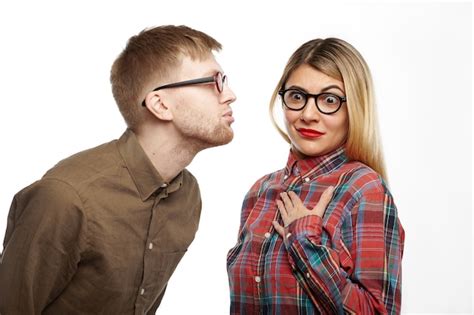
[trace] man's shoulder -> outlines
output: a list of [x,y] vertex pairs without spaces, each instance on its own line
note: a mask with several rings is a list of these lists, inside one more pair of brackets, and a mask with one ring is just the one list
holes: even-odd
[[186,182],[192,183],[197,185],[198,183],[198,182],[195,176],[186,168],[182,170],[183,174],[183,180],[188,181]]
[[[60,179],[54,178],[42,178],[19,191],[15,196],[13,205],[17,208],[22,209],[31,204],[33,204],[39,208],[42,208],[42,205],[48,205],[47,209],[57,210],[70,206],[80,204],[80,198],[75,188],[69,183]],[[59,205],[63,206],[56,209]],[[52,207],[53,204],[56,207]]]
[[56,179],[69,184],[74,187],[88,181],[92,180],[98,176],[121,168],[123,164],[117,149],[117,140],[114,140],[77,153],[70,156],[60,161],[53,167],[44,174],[43,179]]
[[187,169],[186,168],[182,170],[183,175],[182,180],[182,184],[188,193],[200,196],[200,190],[198,181],[194,175]]

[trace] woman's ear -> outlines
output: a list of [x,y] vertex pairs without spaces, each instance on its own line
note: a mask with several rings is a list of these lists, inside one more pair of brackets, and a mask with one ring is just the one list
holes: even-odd
[[171,121],[173,118],[172,112],[168,106],[164,101],[163,93],[159,93],[162,91],[155,91],[147,94],[145,98],[145,103],[146,107],[152,115],[161,120],[166,121]]

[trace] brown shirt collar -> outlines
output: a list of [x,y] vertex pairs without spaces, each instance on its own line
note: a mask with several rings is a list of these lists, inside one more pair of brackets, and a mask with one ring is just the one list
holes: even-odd
[[168,193],[174,192],[182,186],[183,178],[183,170],[169,183],[166,183],[153,165],[141,146],[135,134],[131,129],[127,129],[117,142],[118,150],[136,186],[142,200],[145,201],[157,191],[161,188],[167,188]]

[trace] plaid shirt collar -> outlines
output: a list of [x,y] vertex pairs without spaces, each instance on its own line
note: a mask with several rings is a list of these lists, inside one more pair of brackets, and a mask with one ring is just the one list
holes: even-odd
[[295,153],[291,149],[290,151],[287,163],[285,169],[285,174],[289,176],[293,176],[308,177],[313,178],[330,172],[333,170],[339,168],[343,164],[349,160],[346,155],[344,146],[342,146],[327,154],[319,156],[314,157],[310,157],[303,159],[298,158]]

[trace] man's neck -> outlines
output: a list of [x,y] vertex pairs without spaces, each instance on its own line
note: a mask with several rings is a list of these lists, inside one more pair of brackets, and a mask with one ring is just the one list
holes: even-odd
[[165,182],[169,182],[180,173],[183,169],[189,165],[197,153],[197,150],[188,144],[181,141],[176,137],[171,137],[165,133],[156,132],[152,134],[144,132],[137,134],[137,138],[141,146],[156,169]]

